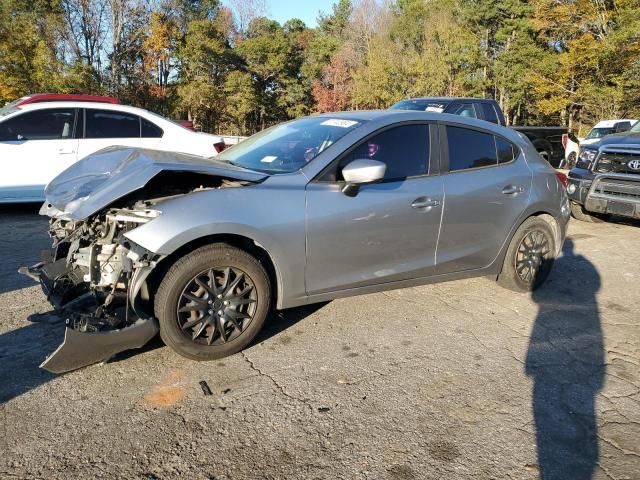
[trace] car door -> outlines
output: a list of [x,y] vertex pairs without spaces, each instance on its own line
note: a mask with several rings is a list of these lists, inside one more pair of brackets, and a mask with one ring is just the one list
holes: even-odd
[[445,198],[441,231],[438,247],[438,273],[448,273],[482,268],[492,264],[511,229],[527,206],[531,186],[532,174],[518,148],[507,140],[490,132],[465,126],[444,124],[440,126],[443,149],[442,167],[447,173],[443,175]]
[[[395,126],[379,132],[358,143],[334,162],[332,166],[316,180],[309,183],[306,190],[307,263],[305,273],[307,294],[312,295],[430,275],[435,267],[435,254],[440,222],[443,191],[442,179],[438,176],[438,154],[436,126],[423,123]],[[362,158],[379,160],[388,165],[384,180],[378,183],[361,185],[356,196],[347,196],[342,191],[341,169],[351,161]]]
[[1,197],[6,201],[13,200],[43,200],[44,186],[57,175],[77,160],[78,140],[74,134],[77,110],[73,108],[48,108],[29,111],[10,117],[0,123],[0,159],[2,172],[0,179]]
[[114,146],[122,146],[146,148],[156,148],[162,136],[162,130],[147,120],[129,112],[92,108],[85,108],[84,113],[84,134],[79,145],[79,158],[83,158],[90,154],[107,147]]

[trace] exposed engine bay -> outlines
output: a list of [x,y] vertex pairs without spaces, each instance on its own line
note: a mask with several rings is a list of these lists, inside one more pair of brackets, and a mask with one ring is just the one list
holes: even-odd
[[[65,342],[40,366],[55,373],[60,373],[105,360],[123,350],[141,347],[158,333],[158,327],[153,315],[152,297],[146,281],[148,276],[164,257],[146,250],[127,239],[124,234],[160,216],[162,202],[187,194],[204,190],[239,187],[253,182],[196,172],[162,171],[153,177],[143,188],[130,193],[83,220],[55,217],[50,220],[49,233],[53,241],[51,251],[43,253],[42,262],[28,268],[22,268],[20,272],[38,280],[58,316],[66,322]],[[44,204],[43,211],[52,206]]]

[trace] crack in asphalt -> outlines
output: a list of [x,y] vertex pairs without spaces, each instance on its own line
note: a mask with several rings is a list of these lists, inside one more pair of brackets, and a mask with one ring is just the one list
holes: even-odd
[[638,457],[640,458],[640,453],[629,450],[626,449],[620,446],[615,442],[603,436],[598,434],[597,436],[600,440],[604,442],[621,452],[625,455],[631,456]]
[[287,392],[284,386],[279,383],[275,378],[258,367],[256,365],[254,361],[249,358],[247,354],[243,351],[239,352],[253,371],[257,372],[261,376],[268,378],[273,384],[279,392],[287,398],[303,404],[308,407],[313,411],[313,406],[308,399],[300,398]]

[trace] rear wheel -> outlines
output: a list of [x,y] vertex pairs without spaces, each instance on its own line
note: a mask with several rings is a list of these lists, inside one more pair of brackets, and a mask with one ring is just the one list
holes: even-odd
[[520,226],[514,235],[508,248],[504,261],[502,270],[498,277],[498,283],[502,286],[511,290],[522,292],[528,292],[534,290],[540,286],[550,274],[555,257],[556,246],[553,231],[547,222],[537,217],[530,217]]
[[169,270],[160,285],[155,298],[155,312],[160,324],[160,333],[164,342],[179,354],[194,360],[209,360],[224,357],[238,352],[247,346],[259,332],[269,311],[271,294],[268,277],[260,262],[248,253],[225,244],[214,244],[197,249],[178,260]]
[[571,213],[574,218],[580,221],[591,223],[600,223],[604,222],[608,219],[608,215],[604,214],[591,214],[586,211],[583,206],[575,202],[571,202],[570,207]]

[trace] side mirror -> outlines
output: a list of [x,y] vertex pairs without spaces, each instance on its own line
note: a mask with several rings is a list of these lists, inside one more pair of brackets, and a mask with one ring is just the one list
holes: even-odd
[[386,171],[386,164],[377,160],[365,159],[359,159],[351,162],[343,168],[342,175],[346,183],[342,189],[342,191],[345,195],[352,196],[356,195],[361,184],[372,183],[383,179]]

